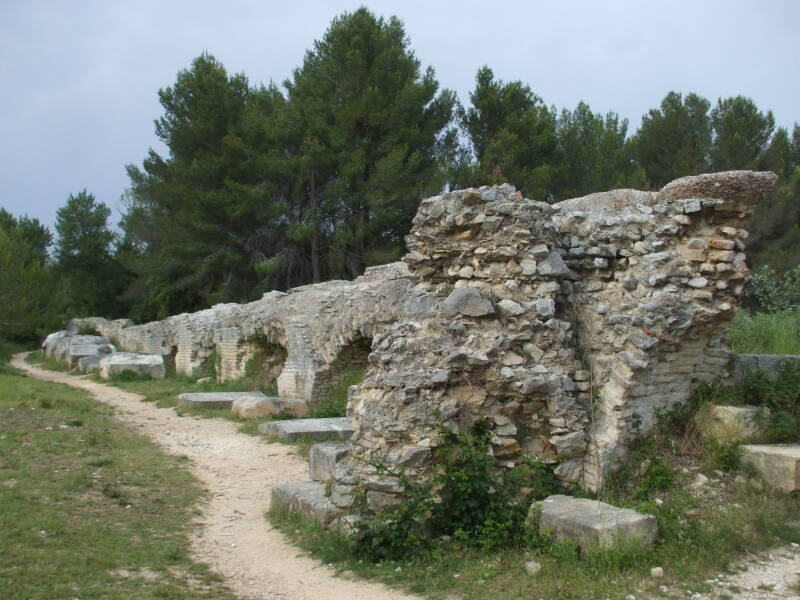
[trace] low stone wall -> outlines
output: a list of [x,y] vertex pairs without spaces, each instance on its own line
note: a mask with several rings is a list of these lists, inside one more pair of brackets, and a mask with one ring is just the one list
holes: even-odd
[[74,331],[88,324],[110,338],[120,350],[164,355],[178,373],[195,375],[213,373],[222,381],[236,380],[244,375],[249,361],[266,347],[281,347],[278,364],[267,355],[266,363],[279,373],[276,379],[279,397],[300,398],[312,403],[327,389],[326,385],[314,385],[318,377],[324,382],[330,380],[330,366],[354,340],[371,340],[374,333],[386,325],[400,318],[412,284],[404,262],[368,268],[364,276],[351,282],[333,281],[296,288],[287,292],[269,292],[260,300],[246,304],[222,304],[196,313],[177,315],[161,321],[134,326],[129,320],[111,321],[96,317],[70,320],[67,327]]

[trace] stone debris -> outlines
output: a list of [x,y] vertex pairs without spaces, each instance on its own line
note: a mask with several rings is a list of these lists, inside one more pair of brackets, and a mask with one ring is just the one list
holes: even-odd
[[713,440],[725,444],[737,444],[753,440],[763,436],[766,430],[770,413],[767,407],[707,405],[695,416],[695,421],[701,434],[704,438]]
[[800,445],[794,444],[755,444],[741,446],[744,453],[742,460],[743,464],[751,466],[758,474],[767,487],[786,493],[790,493],[800,490]]
[[234,399],[231,407],[232,413],[241,418],[248,419],[254,419],[277,414],[287,414],[297,417],[304,417],[307,412],[307,404],[304,399],[292,398],[269,397],[259,394],[252,393],[251,395],[238,397]]
[[541,535],[553,535],[557,540],[574,542],[585,551],[616,545],[635,542],[647,546],[652,545],[657,535],[657,521],[655,516],[639,513],[631,509],[622,509],[599,501],[560,495],[553,495],[532,505],[526,525],[530,527],[537,526]]
[[177,396],[176,401],[176,405],[181,406],[202,407],[222,409],[231,409],[234,404],[238,401],[245,401],[252,400],[257,401],[267,398],[262,393],[257,391],[247,392],[223,392],[200,392],[182,393]]
[[264,422],[258,428],[261,433],[291,441],[306,437],[316,440],[328,440],[332,439],[347,440],[352,436],[353,430],[349,419],[345,417],[337,418],[301,419]]
[[287,510],[298,514],[301,518],[318,522],[327,525],[340,514],[325,496],[325,485],[314,481],[308,482],[289,483],[276,485],[271,488],[271,500],[270,509]]
[[331,481],[335,479],[337,464],[348,455],[348,442],[322,442],[312,446],[309,452],[309,464],[310,478],[315,481],[322,482]]
[[158,355],[125,352],[111,354],[100,360],[100,364],[99,373],[101,378],[108,379],[116,375],[119,375],[126,371],[129,371],[139,375],[148,375],[155,379],[160,379],[165,377],[165,368],[163,357]]

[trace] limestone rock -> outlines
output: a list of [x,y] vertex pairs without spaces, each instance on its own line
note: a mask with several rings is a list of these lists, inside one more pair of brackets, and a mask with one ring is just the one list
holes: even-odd
[[325,489],[323,484],[316,482],[299,482],[293,483],[280,484],[272,487],[270,510],[287,510],[298,514],[302,519],[316,521],[324,525],[328,524],[341,513],[325,496]]
[[353,432],[352,426],[348,417],[336,418],[302,419],[264,422],[258,427],[261,433],[292,441],[304,437],[322,441],[332,439],[348,440]]
[[757,445],[742,445],[744,453],[742,460],[744,464],[751,466],[756,471],[767,486],[773,489],[786,493],[791,493],[800,490],[800,445],[794,444],[769,444]]
[[297,417],[304,417],[308,409],[306,401],[300,398],[267,397],[260,393],[243,393],[248,394],[234,398],[231,407],[232,414],[245,419],[254,419],[272,415],[285,413]]
[[767,407],[743,406],[728,406],[708,405],[696,415],[695,420],[701,433],[705,438],[728,444],[740,443],[755,439],[763,435],[766,429],[770,412]]
[[147,375],[155,379],[165,378],[165,368],[162,356],[144,354],[127,352],[120,352],[109,355],[100,360],[100,378],[107,379],[126,371],[130,371],[136,374]]
[[452,317],[458,314],[462,314],[470,316],[477,317],[488,315],[494,312],[491,302],[482,296],[478,290],[474,288],[458,288],[453,290],[443,303],[442,306],[445,316]]
[[324,482],[335,480],[336,467],[339,462],[347,456],[348,450],[348,442],[322,442],[312,446],[309,452],[309,464],[310,476],[313,481]]
[[585,551],[600,547],[608,547],[621,543],[637,542],[645,546],[652,545],[657,535],[657,522],[655,516],[639,513],[633,510],[618,508],[599,501],[560,495],[554,495],[532,505],[526,526],[537,526],[540,534],[553,535],[556,539],[570,541],[578,545]]

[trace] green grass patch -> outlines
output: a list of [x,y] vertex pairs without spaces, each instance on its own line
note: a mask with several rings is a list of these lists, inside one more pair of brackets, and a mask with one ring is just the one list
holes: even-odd
[[737,311],[731,323],[730,330],[731,346],[735,353],[760,354],[800,354],[800,312],[796,309],[788,309],[770,313],[764,312],[752,313],[743,309]]
[[37,381],[12,370],[0,372],[0,547],[0,587],[3,597],[35,599],[73,598],[88,599],[234,599],[233,595],[208,568],[189,559],[188,537],[203,490],[179,458],[165,455],[151,442],[112,420],[112,409],[91,399],[86,393],[64,385]]
[[63,362],[49,357],[45,357],[42,350],[34,350],[36,351],[29,352],[25,358],[25,362],[31,365],[35,365],[41,368],[56,371],[67,372],[71,369]]

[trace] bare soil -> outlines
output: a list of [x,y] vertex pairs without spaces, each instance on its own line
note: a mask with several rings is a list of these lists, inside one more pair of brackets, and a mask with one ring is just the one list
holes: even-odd
[[13,357],[12,365],[38,379],[66,384],[89,392],[98,400],[115,408],[116,418],[157,443],[167,452],[188,457],[190,469],[209,491],[209,501],[198,507],[201,512],[192,542],[194,559],[207,563],[227,581],[233,591],[245,600],[394,600],[415,598],[372,582],[347,580],[335,576],[333,569],[303,555],[278,532],[270,527],[264,516],[269,507],[271,486],[282,483],[308,480],[308,465],[289,446],[272,443],[238,432],[234,423],[221,419],[179,416],[171,409],[162,409],[144,401],[142,396],[81,377],[40,369],[25,363],[24,354]]

